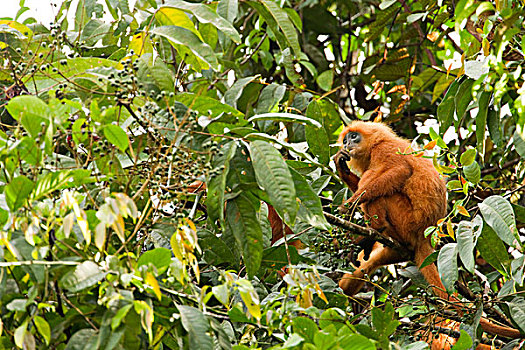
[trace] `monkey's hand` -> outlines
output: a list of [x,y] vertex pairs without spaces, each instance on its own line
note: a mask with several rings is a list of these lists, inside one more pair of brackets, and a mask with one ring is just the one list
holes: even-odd
[[348,167],[347,163],[351,158],[351,156],[348,151],[343,148],[339,150],[335,156],[334,160],[337,170],[342,174],[343,174],[347,175],[351,173],[350,169]]

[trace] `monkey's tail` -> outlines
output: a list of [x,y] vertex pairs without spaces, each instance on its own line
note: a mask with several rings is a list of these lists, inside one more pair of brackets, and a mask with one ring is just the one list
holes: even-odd
[[[431,265],[424,267],[421,271],[427,281],[433,288],[434,293],[441,298],[457,302],[456,308],[460,309],[463,304],[457,297],[453,295],[451,296],[447,294],[440,278],[435,264],[431,264]],[[480,320],[480,327],[486,332],[508,338],[525,338],[525,334],[523,334],[517,329],[506,326],[498,325],[483,317]],[[425,245],[416,250],[415,262],[419,266],[422,264],[425,258],[433,252],[433,248],[429,245],[426,248]]]

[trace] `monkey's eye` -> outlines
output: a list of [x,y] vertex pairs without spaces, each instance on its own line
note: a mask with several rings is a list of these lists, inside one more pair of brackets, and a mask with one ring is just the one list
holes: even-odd
[[351,132],[350,134],[350,138],[351,140],[355,140],[358,139],[358,133],[354,132]]

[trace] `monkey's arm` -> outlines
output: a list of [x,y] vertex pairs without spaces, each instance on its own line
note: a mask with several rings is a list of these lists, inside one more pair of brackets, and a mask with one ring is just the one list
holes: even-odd
[[406,160],[401,156],[392,156],[387,153],[381,153],[380,149],[373,151],[371,162],[374,166],[364,172],[357,190],[349,201],[354,203],[358,198],[361,203],[369,202],[377,198],[391,195],[396,192],[401,192],[407,180],[412,174],[412,169]]
[[351,191],[355,193],[357,191],[360,178],[356,175],[350,171],[346,162],[350,160],[350,156],[344,149],[339,150],[334,159],[335,164],[339,175],[343,181],[347,184]]

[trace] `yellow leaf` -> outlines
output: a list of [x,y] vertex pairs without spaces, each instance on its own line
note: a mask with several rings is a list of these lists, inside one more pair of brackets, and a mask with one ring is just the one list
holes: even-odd
[[146,283],[152,287],[154,293],[160,302],[162,296],[159,285],[157,281],[153,275],[149,272],[146,275]]
[[447,232],[450,237],[454,238],[455,236],[454,230],[452,224],[452,223],[449,219],[446,224]]
[[458,213],[459,213],[465,216],[470,217],[470,215],[466,209],[466,208],[460,205],[458,205],[457,208]]
[[437,144],[437,140],[433,140],[431,141],[424,146],[424,149],[429,150],[433,149],[436,145]]
[[106,238],[106,226],[104,223],[100,222],[96,227],[95,232],[94,242],[96,247],[101,251],[103,251],[104,245]]

